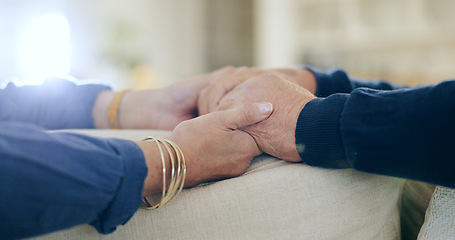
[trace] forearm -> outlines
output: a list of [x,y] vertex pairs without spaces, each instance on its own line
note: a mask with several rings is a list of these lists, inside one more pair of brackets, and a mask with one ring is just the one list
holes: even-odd
[[124,224],[134,213],[140,205],[144,189],[144,183],[147,173],[147,168],[142,150],[133,142],[117,139],[103,139],[67,133],[47,133],[28,125],[16,123],[1,123],[0,134],[1,158],[0,165],[0,186],[2,194],[2,203],[0,207],[0,218],[4,221],[0,226],[0,237],[5,238],[20,238],[58,230],[82,224],[89,223],[96,227],[100,232],[107,233],[112,232],[117,225]]
[[[117,125],[122,129],[147,129],[151,128],[156,129],[160,129],[160,123],[170,120],[165,118],[165,111],[172,109],[172,104],[167,104],[168,95],[163,95],[162,89],[149,89],[147,90],[135,90],[120,92],[115,92],[108,90],[100,92],[95,101],[92,112],[95,128],[111,128],[111,125],[108,112],[114,100],[114,104],[116,108]],[[114,99],[118,93],[121,94],[119,99],[115,100]]]
[[403,86],[392,84],[386,81],[381,80],[369,81],[351,78],[347,74],[347,73],[340,69],[330,69],[326,71],[322,71],[312,67],[305,66],[305,69],[309,70],[314,76],[316,80],[316,90],[315,95],[319,97],[326,97],[332,94],[339,93],[350,93],[354,90],[358,88],[364,87],[379,90],[392,90],[401,88],[405,88]]
[[389,91],[377,91],[369,89],[358,89],[349,94],[337,94],[324,98],[320,98],[309,102],[301,112],[298,120],[296,132],[296,143],[303,147],[299,153],[305,163],[315,166],[334,168],[352,168],[362,171],[419,180],[455,188],[455,179],[452,171],[455,164],[451,157],[455,155],[455,128],[453,124],[455,120],[455,100],[452,95],[455,90],[455,81],[448,81],[435,86]]
[[30,123],[49,129],[78,128],[94,128],[92,113],[95,100],[100,92],[109,88],[105,86],[92,84],[82,85],[78,85],[72,82],[64,80],[49,80],[39,86],[26,86],[20,87],[10,84],[4,89],[0,89],[0,121],[12,121]]

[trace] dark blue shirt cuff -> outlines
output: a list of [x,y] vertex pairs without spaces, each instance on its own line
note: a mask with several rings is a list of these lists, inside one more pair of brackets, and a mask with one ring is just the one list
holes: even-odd
[[325,98],[317,98],[307,103],[300,113],[297,123],[295,132],[297,150],[304,163],[313,166],[329,168],[346,168],[350,167],[347,161],[341,137],[339,119],[345,103],[349,95],[345,94],[335,94]]
[[145,158],[141,150],[134,142],[120,139],[107,139],[108,143],[113,147],[124,160],[123,162],[124,174],[121,185],[117,189],[116,194],[106,210],[101,213],[96,221],[90,224],[96,228],[101,233],[105,234],[110,233],[116,230],[116,226],[123,225],[131,218],[140,206],[142,199],[142,195],[144,180],[147,174],[147,167],[144,160]]

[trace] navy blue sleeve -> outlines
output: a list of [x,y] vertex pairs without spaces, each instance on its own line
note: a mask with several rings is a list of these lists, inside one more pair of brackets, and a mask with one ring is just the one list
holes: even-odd
[[329,168],[352,168],[366,172],[418,180],[449,187],[455,187],[455,80],[434,85],[385,91],[363,88],[357,88],[349,94],[333,94],[326,98],[318,98],[307,103],[300,113],[296,128],[296,142],[301,157],[305,163],[314,166]]
[[383,80],[371,80],[369,81],[351,78],[342,70],[334,68],[324,71],[308,66],[302,66],[306,69],[312,72],[315,77],[317,86],[315,95],[319,97],[326,97],[332,94],[339,93],[351,93],[355,89],[363,87],[379,90],[391,90],[395,89],[404,88],[404,86],[393,84]]
[[0,89],[0,121],[13,121],[31,123],[49,129],[80,128],[94,128],[92,109],[95,101],[100,91],[109,89],[107,86],[92,84],[79,85],[67,80],[57,79],[45,81],[42,85],[34,86],[26,86],[18,87],[11,83],[7,85],[5,89]]
[[0,220],[0,239],[15,239],[33,236],[88,223],[92,225],[101,233],[109,233],[115,230],[116,226],[126,223],[140,206],[144,180],[147,173],[144,156],[141,150],[134,142],[120,139],[104,139],[75,134],[59,132],[50,133],[41,130],[32,125],[14,122],[0,122]]

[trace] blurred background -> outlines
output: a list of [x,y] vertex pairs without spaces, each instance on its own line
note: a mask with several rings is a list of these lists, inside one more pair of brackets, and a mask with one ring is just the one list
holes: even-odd
[[339,67],[345,69],[353,76],[368,78],[382,78],[409,85],[432,83],[455,77],[455,1],[451,0],[115,0],[0,0],[0,84],[13,80],[23,84],[37,84],[45,77],[72,76],[83,80],[100,81],[110,84],[115,88],[138,88],[163,86],[193,75],[214,70],[223,66],[292,67],[302,64],[308,64],[322,68]]

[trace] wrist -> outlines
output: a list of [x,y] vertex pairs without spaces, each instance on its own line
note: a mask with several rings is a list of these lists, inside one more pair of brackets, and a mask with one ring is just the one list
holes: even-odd
[[287,79],[303,87],[309,91],[313,94],[315,94],[317,86],[317,84],[315,76],[312,72],[306,69],[300,68],[285,68],[281,69],[276,69],[272,70],[272,71],[282,75]]
[[126,129],[146,129],[153,128],[156,124],[157,120],[157,116],[159,116],[159,112],[158,108],[159,104],[159,97],[157,96],[158,90],[137,90],[126,93],[119,107],[118,119],[120,123],[121,128]]
[[105,91],[101,91],[96,98],[94,106],[92,110],[92,114],[95,128],[110,128],[108,116],[108,111],[109,105],[113,99],[115,94],[113,91],[107,90]]
[[310,91],[314,96],[317,90],[317,83],[314,73],[306,69],[300,69],[300,70],[302,77],[301,79],[304,79],[306,83],[306,84],[305,88]]
[[316,79],[313,73],[306,69],[298,68],[296,69],[297,73],[296,80],[295,82],[306,89],[314,95],[316,91],[317,87],[317,84]]
[[189,147],[190,145],[182,143],[185,142],[184,137],[180,136],[176,136],[173,132],[172,134],[165,138],[177,144],[180,147],[185,158],[187,169],[186,178],[184,187],[192,187],[197,185],[214,179],[210,176],[215,172],[213,171],[207,171],[206,166],[211,165],[206,162],[204,163],[200,157],[192,157],[202,153],[198,152],[199,149],[193,147]]
[[[147,175],[144,181],[143,197],[149,196],[156,193],[162,192],[163,188],[163,169],[161,153],[158,147],[156,142],[146,141],[138,141],[134,143],[136,143],[141,149],[144,155],[145,160],[148,171],[147,170]],[[167,151],[162,151],[164,156],[165,164],[166,169],[170,169],[170,157]],[[170,171],[166,171],[166,181],[168,184],[171,176]],[[163,144],[159,143],[162,149],[165,148]]]
[[308,71],[313,75],[315,79],[316,86],[317,86],[315,94],[318,97],[326,97],[332,94],[337,93],[349,93],[353,90],[352,87],[351,82],[349,78],[345,72],[339,69],[331,69],[324,71],[308,66],[304,69]]

